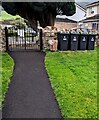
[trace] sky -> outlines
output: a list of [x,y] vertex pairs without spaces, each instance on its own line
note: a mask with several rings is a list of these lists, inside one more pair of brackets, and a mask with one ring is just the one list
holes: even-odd
[[74,0],[77,2],[90,2],[90,3],[98,1],[99,0]]

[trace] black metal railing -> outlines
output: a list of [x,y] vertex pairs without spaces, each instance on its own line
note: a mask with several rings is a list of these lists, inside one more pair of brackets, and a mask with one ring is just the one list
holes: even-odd
[[24,50],[42,50],[43,48],[42,35],[42,31],[41,29],[37,29],[37,31],[34,31],[32,28],[28,27],[22,27],[24,28],[17,27],[13,27],[7,28],[6,26],[5,30],[6,40],[6,50],[9,51],[7,50],[11,51]]

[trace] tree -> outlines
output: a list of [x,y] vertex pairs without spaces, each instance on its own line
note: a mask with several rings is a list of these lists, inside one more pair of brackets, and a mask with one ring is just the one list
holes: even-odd
[[13,15],[19,15],[24,18],[28,20],[31,24],[33,28],[36,28],[37,26],[37,21],[39,21],[41,27],[43,27],[43,28],[47,26],[54,26],[55,21],[56,17],[57,14],[58,16],[61,12],[62,15],[72,16],[71,15],[75,14],[76,11],[75,2],[2,2],[2,5],[5,11],[10,14]]

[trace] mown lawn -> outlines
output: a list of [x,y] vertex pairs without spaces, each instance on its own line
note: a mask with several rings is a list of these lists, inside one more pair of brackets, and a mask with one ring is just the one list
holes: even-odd
[[14,63],[12,59],[7,53],[3,52],[4,53],[0,53],[0,111],[1,109],[3,100],[4,102],[5,95],[8,89],[8,86],[10,82],[10,79],[12,75]]
[[61,111],[63,117],[66,118],[97,118],[97,49],[99,50],[99,48],[96,48],[94,51],[87,51],[69,52],[71,51],[63,52],[47,52],[46,55],[45,63],[48,74],[50,78],[51,84],[53,89]]

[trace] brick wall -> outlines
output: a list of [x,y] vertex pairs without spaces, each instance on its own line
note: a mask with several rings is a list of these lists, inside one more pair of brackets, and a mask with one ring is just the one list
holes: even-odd
[[60,22],[56,22],[54,26],[59,29],[69,29],[77,27],[77,23],[70,23]]

